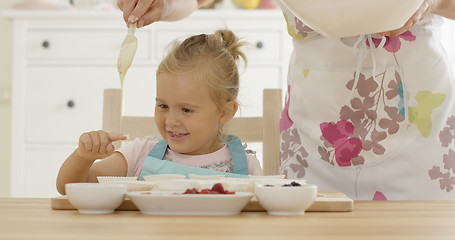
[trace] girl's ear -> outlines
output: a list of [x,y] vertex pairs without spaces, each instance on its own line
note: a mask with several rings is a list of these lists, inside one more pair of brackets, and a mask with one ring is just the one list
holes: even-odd
[[220,124],[224,124],[231,120],[234,116],[236,113],[238,109],[238,105],[237,102],[233,101],[229,101],[225,106],[221,113],[220,118]]

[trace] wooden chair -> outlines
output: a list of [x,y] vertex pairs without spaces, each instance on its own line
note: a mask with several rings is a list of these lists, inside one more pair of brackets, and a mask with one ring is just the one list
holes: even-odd
[[[263,166],[264,175],[275,175],[279,173],[279,120],[281,112],[282,100],[281,89],[264,89],[263,94],[263,117],[235,117],[225,126],[223,132],[236,135],[244,142],[262,142],[263,146]],[[118,132],[129,135],[130,139],[147,136],[160,136],[155,124],[153,117],[127,116],[122,116],[123,100],[123,93],[121,89],[105,89],[104,92],[103,130],[111,132]],[[118,148],[121,143],[116,143],[114,147]]]

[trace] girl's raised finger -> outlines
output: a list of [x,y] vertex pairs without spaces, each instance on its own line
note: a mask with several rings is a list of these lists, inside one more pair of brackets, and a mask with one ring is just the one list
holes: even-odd
[[121,140],[126,140],[127,138],[126,136],[120,133],[108,133],[109,138],[111,142]]
[[101,143],[100,139],[99,134],[98,132],[90,132],[90,136],[92,143],[92,152],[94,153],[98,153],[100,149],[100,141]]
[[99,152],[102,154],[105,154],[107,151],[107,146],[111,144],[111,140],[110,139],[109,134],[103,131],[99,131],[100,144],[100,148]]

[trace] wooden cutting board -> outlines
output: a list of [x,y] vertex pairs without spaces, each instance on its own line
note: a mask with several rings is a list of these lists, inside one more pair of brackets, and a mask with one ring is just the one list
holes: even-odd
[[[348,212],[353,211],[354,205],[353,200],[349,198],[344,194],[340,192],[325,191],[319,192],[315,201],[311,207],[306,211],[311,212]],[[57,210],[77,210],[69,201],[66,195],[57,197],[51,199],[51,203],[52,209]],[[247,212],[264,212],[265,210],[258,202],[254,196],[245,207],[242,211]],[[127,196],[124,201],[117,209],[118,210],[137,211],[138,209]]]

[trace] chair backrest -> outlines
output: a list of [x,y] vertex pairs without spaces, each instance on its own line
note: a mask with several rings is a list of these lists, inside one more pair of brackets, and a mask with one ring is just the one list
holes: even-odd
[[[281,89],[264,89],[263,94],[263,117],[235,117],[224,127],[223,132],[238,136],[244,142],[262,142],[263,154],[263,162],[262,166],[265,175],[277,175],[279,171],[279,122],[282,105],[282,96]],[[131,140],[137,137],[154,136],[160,136],[158,131],[155,125],[154,118],[149,116],[122,116],[123,100],[123,91],[120,89],[104,89],[104,96],[103,119],[103,130],[110,132],[117,132],[129,135]],[[114,145],[117,149],[121,143],[115,143]]]

